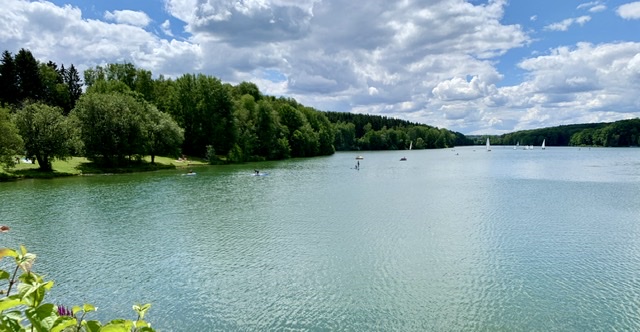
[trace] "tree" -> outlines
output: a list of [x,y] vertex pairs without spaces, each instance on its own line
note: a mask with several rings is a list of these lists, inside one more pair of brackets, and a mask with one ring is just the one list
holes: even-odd
[[148,140],[147,143],[147,152],[151,157],[151,163],[155,163],[155,156],[161,154],[174,156],[179,155],[181,145],[184,139],[184,130],[173,120],[169,114],[160,112],[153,106],[147,104],[148,109],[147,114],[149,120],[146,131]]
[[92,92],[84,95],[80,98],[74,110],[70,113],[70,117],[77,119],[81,134],[81,138],[84,144],[84,153],[87,158],[109,167],[119,166],[125,164],[129,158],[143,155],[148,147],[147,141],[148,137],[145,132],[147,124],[145,113],[145,106],[142,102],[137,100],[131,95],[117,92],[107,93]]
[[65,111],[64,114],[68,114],[68,110],[65,109],[69,104],[69,100],[70,98],[67,86],[63,81],[64,67],[59,70],[56,64],[50,61],[48,64],[39,64],[39,72],[42,84],[42,90],[39,94],[40,101],[52,106],[60,107]]
[[22,48],[15,57],[15,61],[17,80],[17,96],[19,102],[27,99],[34,101],[40,100],[43,89],[43,85],[40,74],[38,62],[33,56],[31,52]]
[[0,133],[2,133],[0,136],[0,164],[8,168],[14,167],[15,161],[15,157],[22,154],[23,150],[23,142],[13,122],[11,121],[8,110],[4,108],[0,108]]
[[17,75],[16,71],[15,64],[13,57],[9,51],[3,51],[0,67],[0,101],[2,108],[6,105],[13,105],[17,103],[18,99]]
[[67,86],[68,93],[69,95],[68,104],[65,108],[65,114],[67,114],[74,108],[77,101],[82,94],[82,83],[80,79],[79,74],[73,64],[65,72],[63,76],[64,82]]
[[23,139],[27,155],[31,156],[35,156],[41,170],[46,171],[52,171],[52,161],[56,159],[65,159],[74,153],[78,145],[76,127],[72,124],[71,120],[62,115],[62,109],[39,103],[33,103],[25,106],[16,113],[16,125]]

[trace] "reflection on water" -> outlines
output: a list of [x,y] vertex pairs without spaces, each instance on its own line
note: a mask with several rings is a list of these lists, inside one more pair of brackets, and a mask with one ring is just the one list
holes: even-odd
[[[177,171],[8,183],[0,183],[0,215],[13,229],[2,237],[3,243],[12,246],[22,243],[38,255],[37,268],[56,281],[50,300],[64,304],[93,303],[100,308],[96,317],[105,320],[130,314],[132,303],[153,302],[148,318],[161,331],[204,330],[497,330],[520,331],[543,330],[636,330],[640,328],[640,252],[639,239],[640,211],[640,151],[633,149],[602,149],[552,148],[528,151],[494,147],[492,153],[470,147],[445,150],[361,153],[360,170],[353,169],[355,153],[339,153],[330,157],[197,169],[197,176],[183,176]],[[267,177],[250,176],[254,167],[269,173]]]

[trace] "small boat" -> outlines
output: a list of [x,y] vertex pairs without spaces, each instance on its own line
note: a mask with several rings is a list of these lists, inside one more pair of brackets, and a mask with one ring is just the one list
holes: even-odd
[[546,147],[546,139],[543,139],[542,146],[541,144],[541,148],[543,151]]
[[196,174],[196,172],[191,171],[185,174],[182,175],[189,176],[195,176]]
[[365,158],[362,156],[358,156],[357,155],[356,160],[362,160]]
[[400,157],[400,161],[405,161],[408,159],[406,157],[402,157],[401,159]]
[[486,143],[486,148],[487,152],[490,152],[491,151],[490,142],[489,138],[487,138]]

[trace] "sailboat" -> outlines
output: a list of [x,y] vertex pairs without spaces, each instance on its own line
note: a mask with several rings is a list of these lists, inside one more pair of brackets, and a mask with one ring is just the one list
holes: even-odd
[[544,143],[546,143],[546,139],[543,139],[542,146],[540,147],[544,150],[546,148],[546,144]]
[[515,146],[514,145],[514,150],[517,150],[519,146],[519,140]]
[[409,150],[412,150],[412,140],[410,143]]
[[490,152],[491,151],[490,142],[489,138],[487,138],[486,142],[486,146],[487,152]]

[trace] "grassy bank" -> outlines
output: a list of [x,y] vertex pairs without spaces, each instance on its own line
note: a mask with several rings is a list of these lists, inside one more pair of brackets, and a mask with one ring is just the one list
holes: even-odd
[[154,165],[150,161],[150,157],[145,157],[141,163],[134,163],[126,167],[110,168],[101,167],[83,157],[72,157],[65,161],[57,160],[52,163],[53,172],[46,172],[40,171],[37,164],[20,163],[11,169],[5,169],[0,166],[0,181],[7,181],[30,178],[45,179],[49,179],[58,177],[75,176],[86,174],[103,174],[122,173],[145,172],[165,169],[186,168],[208,165],[205,160],[196,160],[180,161],[167,157],[156,157]]

